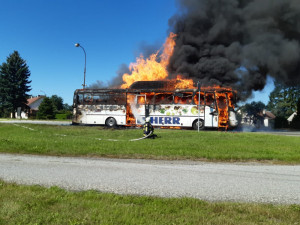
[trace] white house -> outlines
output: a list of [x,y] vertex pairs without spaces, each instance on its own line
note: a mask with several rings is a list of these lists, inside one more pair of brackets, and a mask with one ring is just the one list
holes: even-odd
[[291,123],[294,118],[297,114],[297,112],[295,112],[287,119],[289,124]]
[[39,107],[43,100],[44,100],[45,96],[40,95],[36,97],[32,97],[28,99],[27,100],[27,108],[23,111],[20,110],[22,109],[18,109],[18,112],[16,112],[16,118],[23,119],[27,119],[31,116],[35,116],[37,112]]

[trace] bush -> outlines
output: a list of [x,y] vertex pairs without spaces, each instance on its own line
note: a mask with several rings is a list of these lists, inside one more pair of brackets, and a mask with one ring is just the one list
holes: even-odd
[[295,129],[300,129],[300,115],[296,115],[293,119],[291,123],[291,127]]
[[297,114],[293,119],[291,123],[291,127],[295,129],[300,129],[300,99],[299,97],[297,104]]
[[286,118],[281,116],[277,116],[275,119],[274,126],[275,129],[286,128],[288,128],[288,122]]
[[72,117],[72,113],[70,112],[66,112],[64,113],[58,113],[55,115],[55,119],[60,120],[71,119]]
[[55,119],[59,120],[63,120],[67,119],[67,114],[59,114],[61,113],[55,115]]

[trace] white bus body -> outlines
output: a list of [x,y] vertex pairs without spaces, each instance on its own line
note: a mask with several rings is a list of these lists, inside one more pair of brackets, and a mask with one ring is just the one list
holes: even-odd
[[[75,91],[74,96],[73,124],[100,125],[106,125],[110,127],[118,125],[130,126],[141,125],[144,123],[145,117],[150,117],[150,121],[154,126],[165,127],[191,127],[198,130],[198,119],[200,129],[209,128],[233,127],[237,126],[236,115],[232,106],[231,99],[228,97],[230,92],[224,92],[222,102],[220,102],[221,97],[216,95],[215,91],[201,91],[200,106],[198,99],[199,91],[195,90],[177,90],[172,92],[152,91],[138,91],[115,89],[80,89]],[[220,108],[221,103],[223,104],[223,109]]]

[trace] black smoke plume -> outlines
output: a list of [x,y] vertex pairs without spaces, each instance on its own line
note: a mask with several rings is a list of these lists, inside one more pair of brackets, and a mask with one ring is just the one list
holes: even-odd
[[177,34],[176,46],[168,68],[171,75],[181,74],[199,81],[204,85],[213,85],[231,86],[239,90],[243,99],[249,97],[253,90],[262,90],[266,83],[266,77],[270,76],[287,85],[299,84],[300,76],[300,0],[179,0],[180,12],[171,18],[169,22],[172,31]]

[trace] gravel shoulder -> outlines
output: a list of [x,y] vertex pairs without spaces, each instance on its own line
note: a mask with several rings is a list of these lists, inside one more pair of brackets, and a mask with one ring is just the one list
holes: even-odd
[[300,166],[269,165],[254,163],[237,163],[233,164],[225,163],[214,163],[183,161],[170,161],[111,159],[40,156],[5,154],[0,154],[0,179],[9,182],[15,182],[21,184],[36,184],[44,186],[58,186],[70,190],[97,190],[103,192],[110,192],[120,194],[144,195],[166,197],[189,197],[212,201],[260,202],[261,203],[290,204],[300,204]]

